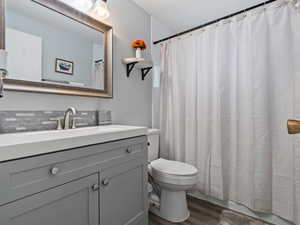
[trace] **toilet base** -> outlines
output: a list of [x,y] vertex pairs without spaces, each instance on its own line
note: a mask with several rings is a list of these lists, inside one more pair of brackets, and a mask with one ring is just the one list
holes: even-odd
[[161,196],[159,209],[157,206],[151,205],[150,206],[150,211],[156,215],[162,218],[171,222],[177,223],[182,222],[188,219],[190,215],[190,213],[187,206],[186,191],[172,191],[164,189],[161,189]]

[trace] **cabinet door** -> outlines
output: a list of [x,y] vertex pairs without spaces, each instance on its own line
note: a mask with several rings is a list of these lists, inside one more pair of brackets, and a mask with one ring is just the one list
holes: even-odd
[[101,179],[100,198],[100,225],[134,225],[147,224],[147,196],[146,189],[147,175],[145,166],[136,161],[134,162],[130,162],[120,166],[104,171],[100,175]]
[[95,174],[54,188],[25,198],[9,204],[0,207],[0,224],[3,225],[99,225],[99,207],[98,203],[99,193],[99,189],[97,190],[98,181],[98,174]]

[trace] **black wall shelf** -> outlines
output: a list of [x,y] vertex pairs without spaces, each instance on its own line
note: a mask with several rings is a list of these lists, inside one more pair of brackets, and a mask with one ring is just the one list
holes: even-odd
[[153,67],[153,65],[152,61],[147,61],[143,58],[127,58],[123,59],[123,62],[126,66],[126,74],[128,78],[135,67],[141,70],[142,80],[145,80],[146,76],[149,74]]

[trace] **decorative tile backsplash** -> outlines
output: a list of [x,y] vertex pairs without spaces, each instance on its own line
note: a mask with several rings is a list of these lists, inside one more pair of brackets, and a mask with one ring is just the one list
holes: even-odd
[[[30,131],[53,130],[57,129],[57,120],[64,118],[65,111],[0,111],[0,134],[7,133],[23,132]],[[82,127],[95,126],[98,124],[98,120],[97,111],[80,111],[75,115],[76,125],[78,127]]]

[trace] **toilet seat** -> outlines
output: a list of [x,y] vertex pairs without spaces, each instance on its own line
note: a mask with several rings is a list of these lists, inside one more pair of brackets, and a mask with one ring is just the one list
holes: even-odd
[[185,176],[194,175],[198,173],[197,169],[193,166],[186,163],[175,161],[168,160],[160,158],[152,162],[151,163],[151,167],[156,170],[170,175]]
[[180,185],[191,185],[195,184],[197,176],[198,171],[194,166],[184,163],[175,161],[167,160],[161,158],[152,162],[151,163],[151,174],[154,179],[160,182],[169,184]]

